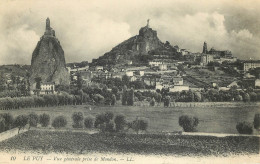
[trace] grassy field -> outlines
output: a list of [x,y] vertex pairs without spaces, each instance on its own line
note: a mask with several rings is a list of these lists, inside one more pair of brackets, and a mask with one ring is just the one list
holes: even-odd
[[30,130],[29,131],[7,140],[0,143],[0,150],[8,152],[19,151],[42,153],[53,153],[51,152],[60,153],[85,154],[92,153],[125,153],[148,154],[194,156],[219,156],[242,155],[255,155],[259,153],[259,137],[233,136],[220,138],[209,136],[192,136],[174,135],[170,136],[166,135],[160,135],[142,134],[138,135],[134,134],[106,134],[102,133],[92,134],[88,134],[84,132],[54,132]]
[[[179,107],[171,108],[156,107],[124,106],[113,106],[111,107],[107,106],[103,107],[99,106],[91,106],[91,111],[89,106],[84,105],[80,106],[64,106],[44,108],[32,108],[22,109],[16,110],[0,111],[0,113],[10,113],[15,116],[22,114],[28,114],[34,112],[37,114],[48,113],[51,117],[51,121],[57,116],[62,115],[66,117],[68,121],[67,129],[72,127],[72,122],[71,115],[75,112],[82,111],[85,117],[89,115],[95,116],[99,113],[108,111],[112,111],[115,115],[121,113],[126,116],[127,120],[131,121],[137,117],[144,117],[148,119],[149,123],[148,128],[148,132],[154,133],[155,132],[167,131],[168,132],[177,131],[181,131],[182,129],[178,124],[178,117],[184,114],[195,116],[199,118],[199,124],[197,129],[199,132],[218,133],[237,133],[236,126],[237,122],[244,121],[253,122],[253,120],[255,113],[260,112],[260,109],[258,105],[252,106],[226,107],[210,107],[202,108],[198,107],[190,108]],[[256,130],[253,134],[257,134]]]

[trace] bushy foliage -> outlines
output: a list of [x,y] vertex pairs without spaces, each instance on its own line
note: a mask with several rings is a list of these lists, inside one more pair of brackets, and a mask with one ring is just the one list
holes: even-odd
[[63,105],[79,105],[88,100],[88,95],[84,94],[84,92],[82,96],[76,95],[77,96],[71,95],[67,94],[69,93],[63,92],[61,94],[57,95],[52,94],[46,95],[45,95],[42,97],[37,96],[25,97],[12,97],[14,98],[8,97],[0,98],[0,109],[6,110],[11,109],[27,108],[32,107],[58,106]]
[[105,123],[105,119],[106,121],[105,116],[102,112],[101,114],[96,115],[96,118],[94,123],[94,127],[97,128],[102,124]]
[[170,97],[168,95],[164,100],[164,107],[169,107],[170,103]]
[[72,116],[73,123],[72,127],[73,125],[73,128],[82,128],[83,126],[83,121],[84,117],[83,119],[83,113],[81,112],[74,112]]
[[50,116],[49,115],[44,113],[45,114],[40,115],[39,119],[39,123],[40,123],[42,127],[47,127],[49,125],[50,121]]
[[93,101],[94,100],[96,104],[103,104],[104,102],[104,97],[103,96],[99,94],[95,94],[93,97]]
[[132,122],[131,121],[128,125],[130,129],[131,127],[138,135],[139,131],[146,131],[148,127],[148,121],[144,119],[138,119],[137,117],[137,119]]
[[198,126],[199,122],[198,118],[196,117],[192,117],[187,115],[183,115],[179,117],[179,124],[183,129],[186,132],[192,132],[196,131],[196,127]]
[[94,124],[94,118],[90,116],[89,116],[85,118],[84,123],[85,127],[91,129],[89,128],[93,128]]
[[113,112],[106,112],[105,115],[105,122],[108,123],[112,120],[114,116]]
[[5,114],[1,114],[5,121],[5,131],[8,130],[10,130],[13,126],[14,120],[13,116],[9,113],[3,113]]
[[113,127],[114,130],[114,123],[112,123],[112,122],[114,115],[112,112],[105,112],[107,113],[102,113],[97,115],[96,118],[94,125],[95,128],[99,128],[100,130],[104,132],[105,131],[110,132],[114,131],[111,128]]
[[237,131],[241,134],[252,134],[253,132],[253,127],[251,123],[247,122],[239,122],[236,126]]
[[260,113],[256,114],[255,113],[254,120],[254,127],[255,129],[259,129],[260,127]]
[[132,89],[128,91],[127,94],[127,105],[132,106],[134,105],[134,90]]
[[38,116],[37,114],[33,113],[32,113],[28,115],[28,122],[30,127],[37,127],[38,121],[39,121]]
[[22,128],[24,128],[28,122],[28,116],[24,115],[20,115],[18,116],[17,116],[14,122],[14,126],[19,128],[19,130]]
[[123,87],[122,100],[121,98],[122,102],[122,105],[127,105],[127,90],[126,86]]
[[0,116],[0,133],[4,131],[5,131],[5,120],[1,114]]
[[58,128],[65,127],[67,125],[67,121],[65,117],[63,116],[59,116],[57,117],[53,120],[52,125],[54,128]]
[[111,100],[111,105],[115,105],[116,103],[116,97],[113,93]]
[[104,131],[109,132],[114,132],[114,122],[111,121],[105,124],[105,128]]
[[155,106],[155,99],[153,97],[150,101],[150,106]]
[[120,114],[118,116],[117,114],[114,120],[115,124],[115,128],[117,132],[123,130],[126,124],[126,120],[124,115]]
[[245,102],[249,102],[250,100],[250,95],[247,93],[246,92],[243,96],[243,101]]

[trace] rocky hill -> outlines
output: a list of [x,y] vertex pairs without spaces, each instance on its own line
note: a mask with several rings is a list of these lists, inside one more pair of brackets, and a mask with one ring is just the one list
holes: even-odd
[[[165,43],[161,42],[157,35],[157,31],[156,31],[149,27],[149,21],[148,19],[147,25],[141,28],[138,35],[134,36],[114,47],[111,51],[106,53],[102,56],[97,59],[92,60],[92,64],[97,65],[107,65],[124,64],[131,60],[134,63],[140,63],[145,62],[154,58],[163,57],[177,59],[181,56],[177,53],[177,50],[168,42]],[[147,60],[143,60],[143,59],[147,59]]]
[[55,82],[55,84],[69,84],[69,74],[66,68],[66,64],[63,50],[58,39],[57,39],[55,35],[55,31],[50,27],[50,22],[49,18],[47,18],[46,23],[46,29],[44,34],[41,38],[32,54],[30,73],[31,74],[30,79],[31,84],[35,84],[35,78],[36,78],[40,77],[42,82]]

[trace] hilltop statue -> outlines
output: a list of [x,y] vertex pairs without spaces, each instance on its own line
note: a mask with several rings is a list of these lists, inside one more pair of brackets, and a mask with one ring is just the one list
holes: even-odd
[[49,30],[51,28],[50,25],[50,19],[48,17],[46,20],[46,30]]
[[147,22],[147,26],[149,29],[149,23],[150,19],[148,19]]

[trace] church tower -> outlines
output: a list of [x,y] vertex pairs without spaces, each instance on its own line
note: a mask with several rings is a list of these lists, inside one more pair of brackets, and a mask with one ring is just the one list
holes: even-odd
[[201,52],[207,54],[208,52],[207,48],[207,44],[205,40],[203,47],[203,52]]

